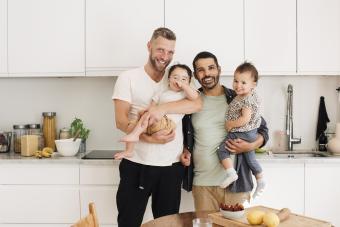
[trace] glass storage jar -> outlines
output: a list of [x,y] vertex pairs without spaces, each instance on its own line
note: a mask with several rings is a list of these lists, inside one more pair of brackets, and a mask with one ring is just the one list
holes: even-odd
[[12,137],[12,132],[10,132],[0,131],[0,153],[10,152],[11,148],[12,140],[11,141]]
[[13,149],[15,153],[21,153],[21,137],[26,135],[28,134],[28,130],[29,126],[27,125],[21,124],[19,125],[13,125],[13,137],[14,149]]
[[46,148],[47,147],[53,148],[51,149],[54,151],[55,151],[55,147],[56,131],[56,112],[44,112],[42,113],[43,119],[43,134]]
[[71,138],[70,129],[68,128],[63,127],[65,128],[60,129],[59,135],[59,139],[67,139]]
[[28,134],[31,135],[36,135],[38,138],[38,150],[42,150],[44,147],[44,139],[41,129],[40,124],[29,124],[29,130]]

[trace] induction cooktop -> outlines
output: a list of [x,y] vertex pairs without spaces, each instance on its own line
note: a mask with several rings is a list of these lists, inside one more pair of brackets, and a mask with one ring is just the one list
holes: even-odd
[[114,154],[118,152],[121,152],[121,150],[92,150],[84,156],[83,155],[82,159],[114,159]]

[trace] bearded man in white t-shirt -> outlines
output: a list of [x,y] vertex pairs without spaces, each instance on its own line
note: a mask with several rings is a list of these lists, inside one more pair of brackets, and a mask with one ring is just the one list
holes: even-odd
[[[152,210],[154,218],[177,213],[179,212],[180,201],[181,197],[181,185],[184,172],[184,167],[179,160],[183,150],[183,143],[182,122],[179,121],[175,130],[170,133],[161,131],[152,135],[142,134],[139,141],[135,145],[132,157],[123,159],[120,164],[120,183],[117,193],[118,223],[119,227],[139,227],[142,221],[148,200],[151,195],[152,199]],[[148,62],[142,67],[127,71],[121,74],[118,78],[114,88],[113,98],[115,109],[115,118],[117,128],[126,133],[129,122],[129,111],[132,109],[146,109],[151,102],[154,94],[161,89],[167,86],[167,77],[164,72],[174,56],[176,36],[170,29],[164,28],[159,28],[154,31],[150,40],[147,45],[149,54]],[[160,119],[166,114],[187,114],[199,111],[202,106],[202,102],[200,98],[192,101],[186,99],[167,103],[148,109],[150,116],[149,125]]]

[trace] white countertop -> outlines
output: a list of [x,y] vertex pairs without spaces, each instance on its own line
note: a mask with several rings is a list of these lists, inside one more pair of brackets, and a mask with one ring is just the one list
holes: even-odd
[[101,159],[103,160],[95,159],[82,159],[80,158],[84,156],[84,154],[77,154],[76,156],[68,157],[64,157],[57,153],[54,153],[51,158],[42,158],[40,159],[33,156],[29,157],[25,157],[20,155],[20,154],[14,153],[12,152],[8,153],[0,153],[0,162],[3,163],[42,163],[47,164],[45,163],[66,164],[81,164],[102,165],[116,165],[120,162],[119,160],[109,159]]
[[264,154],[256,154],[256,156],[257,160],[261,163],[340,163],[340,156],[318,157],[300,157],[296,158],[280,157],[273,157],[272,155]]
[[[102,165],[118,165],[120,161],[112,159],[106,159],[98,160],[100,159],[93,160],[85,159],[81,159],[85,154],[79,154],[75,156],[69,157],[64,157],[55,152],[51,158],[45,158],[39,159],[33,156],[31,157],[25,157],[11,152],[9,153],[0,153],[0,162],[3,163],[52,163],[61,164],[61,163],[65,164],[69,163],[70,164],[79,164]],[[270,155],[264,154],[257,154],[256,156],[257,160],[261,163],[340,163],[340,156],[320,157],[304,157],[298,158],[278,157],[274,157]]]

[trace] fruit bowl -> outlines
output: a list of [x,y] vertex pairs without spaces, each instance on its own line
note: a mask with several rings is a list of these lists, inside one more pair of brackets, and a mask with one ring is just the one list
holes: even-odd
[[244,217],[245,213],[244,210],[238,211],[229,211],[221,209],[220,210],[220,211],[223,217],[230,219],[239,219],[243,217]]
[[220,211],[223,217],[230,219],[238,219],[242,218],[245,214],[244,210],[244,206],[241,204],[236,203],[235,205],[220,204]]
[[63,156],[69,157],[67,156],[72,156],[76,155],[79,150],[80,145],[81,141],[81,139],[79,138],[75,140],[77,141],[73,141],[73,138],[69,139],[55,140],[56,147],[58,152],[59,153]]

